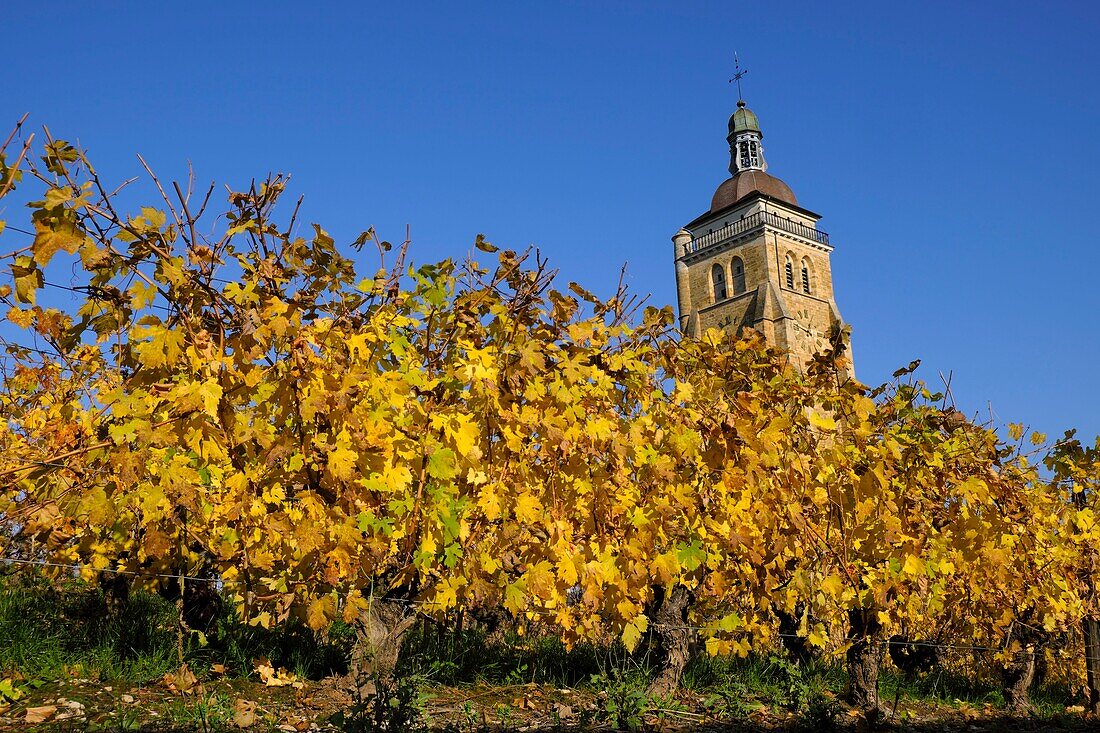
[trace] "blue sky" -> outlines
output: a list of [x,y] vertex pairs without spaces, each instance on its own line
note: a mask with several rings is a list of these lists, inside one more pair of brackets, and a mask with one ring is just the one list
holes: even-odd
[[[670,235],[701,212],[726,174],[725,124],[737,98],[728,80],[735,49],[748,69],[744,95],[762,123],[770,172],[786,180],[832,238],[834,281],[839,307],[853,326],[858,375],[873,384],[916,357],[928,381],[950,372],[960,408],[1054,433],[1075,425],[1088,437],[1100,432],[1099,216],[1100,171],[1100,4],[1078,3],[465,3],[459,4],[263,3],[50,3],[15,1],[0,10],[6,33],[0,118],[13,122],[24,112],[62,138],[79,139],[106,178],[119,180],[139,173],[138,151],[164,176],[182,178],[190,159],[200,179],[240,186],[272,170],[292,173],[292,192],[306,194],[304,216],[346,240],[373,224],[384,237],[399,241],[410,224],[417,261],[463,256],[479,231],[504,247],[538,246],[568,278],[607,295],[626,261],[631,287],[660,305],[675,301]],[[9,207],[0,216],[17,226],[20,214]]]

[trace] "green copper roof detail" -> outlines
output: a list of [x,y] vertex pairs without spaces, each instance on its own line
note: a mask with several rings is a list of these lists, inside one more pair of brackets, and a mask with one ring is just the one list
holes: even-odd
[[762,138],[762,133],[756,116],[752,111],[747,108],[743,100],[738,100],[737,109],[730,118],[729,123],[729,130],[731,134],[751,131],[760,134]]

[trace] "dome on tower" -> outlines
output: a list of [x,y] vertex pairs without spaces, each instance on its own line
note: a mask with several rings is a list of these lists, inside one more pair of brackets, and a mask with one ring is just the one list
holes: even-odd
[[729,133],[734,134],[744,132],[756,132],[762,137],[762,133],[756,115],[746,107],[744,100],[739,100],[737,104],[737,108],[729,120]]
[[798,207],[798,202],[791,188],[783,181],[763,171],[750,169],[742,171],[720,184],[712,199],[711,212],[715,212],[724,209],[754,193],[760,193],[777,200],[793,205]]

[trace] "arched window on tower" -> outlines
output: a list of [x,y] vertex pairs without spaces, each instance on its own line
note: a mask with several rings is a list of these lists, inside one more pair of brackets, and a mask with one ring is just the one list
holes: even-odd
[[740,169],[757,168],[761,166],[760,161],[759,144],[754,140],[740,140],[737,147],[740,159]]
[[733,293],[735,296],[744,293],[746,289],[745,282],[744,262],[738,257],[734,257],[731,263],[732,278],[733,286]]
[[801,279],[802,289],[804,293],[811,294],[810,265],[808,259],[803,258],[801,264]]
[[725,274],[723,266],[719,263],[715,263],[712,268],[712,280],[714,300],[716,302],[726,299],[727,293]]
[[790,254],[787,254],[785,260],[785,279],[787,288],[793,290],[794,288],[794,271],[793,260]]

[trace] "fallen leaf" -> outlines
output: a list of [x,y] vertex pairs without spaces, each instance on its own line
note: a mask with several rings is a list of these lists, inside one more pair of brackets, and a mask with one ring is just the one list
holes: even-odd
[[185,662],[176,673],[169,673],[164,676],[163,680],[170,690],[182,694],[188,694],[194,690],[198,683],[198,679],[191,671]]
[[7,704],[22,697],[23,693],[16,685],[18,680],[13,676],[4,679],[0,679],[0,707],[6,707]]
[[254,668],[264,686],[275,687],[291,685],[298,689],[304,686],[293,674],[288,672],[284,668],[274,669],[269,660],[265,656],[254,660]]
[[51,720],[57,713],[57,705],[46,705],[38,707],[31,707],[26,710],[25,721],[28,724],[37,724]]
[[256,715],[257,703],[253,701],[238,699],[234,705],[234,714],[233,721],[236,726],[240,728],[248,728],[252,726],[256,723]]
[[120,696],[121,703],[122,702],[125,704],[134,704],[135,700],[134,696],[128,694],[124,694]]
[[558,717],[562,719],[567,719],[574,716],[574,710],[572,706],[559,703],[555,703],[554,708],[553,708]]

